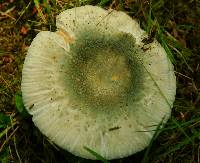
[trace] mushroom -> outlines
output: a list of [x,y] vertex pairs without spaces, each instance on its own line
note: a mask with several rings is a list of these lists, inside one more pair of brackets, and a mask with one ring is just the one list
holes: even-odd
[[142,150],[148,146],[160,122],[166,123],[171,113],[176,90],[176,82],[172,64],[162,46],[155,40],[147,45],[143,40],[147,37],[147,33],[141,29],[138,23],[126,14],[122,12],[113,10],[105,10],[99,7],[87,5],[66,10],[60,13],[57,17],[57,32],[44,31],[40,32],[34,39],[29,48],[24,64],[22,74],[22,93],[25,106],[28,111],[33,117],[33,121],[43,134],[60,147],[78,156],[89,159],[97,159],[90,153],[84,149],[84,146],[89,148],[101,155],[108,160],[126,157],[137,152]]

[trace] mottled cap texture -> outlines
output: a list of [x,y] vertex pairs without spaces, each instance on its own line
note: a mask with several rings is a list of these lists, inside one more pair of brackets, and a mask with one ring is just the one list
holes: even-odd
[[146,32],[142,30],[137,22],[123,12],[112,10],[105,10],[99,7],[93,6],[83,6],[66,10],[60,13],[56,18],[57,32],[44,31],[40,32],[34,39],[29,48],[24,64],[22,74],[22,84],[21,86],[24,104],[29,113],[32,115],[34,124],[39,128],[41,132],[53,142],[62,148],[78,156],[89,159],[95,159],[97,158],[83,147],[87,147],[109,160],[126,157],[144,149],[148,146],[157,128],[161,122],[164,124],[170,116],[175,97],[176,87],[176,83],[173,66],[162,46],[155,40],[149,44],[143,41],[149,37]]

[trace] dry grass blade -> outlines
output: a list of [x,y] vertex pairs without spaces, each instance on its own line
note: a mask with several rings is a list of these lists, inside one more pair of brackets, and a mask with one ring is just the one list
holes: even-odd
[[23,11],[21,13],[17,20],[16,19],[15,24],[18,23],[18,22],[24,14],[28,9],[30,7],[31,3],[31,1],[30,1]]
[[44,24],[45,23],[46,25],[47,21],[46,18],[42,11],[42,9],[38,0],[34,0],[35,7],[37,8],[38,13],[41,18]]
[[19,126],[17,126],[14,130],[3,143],[0,147],[0,153],[2,151],[4,146],[5,146],[5,144],[9,142],[12,137],[13,137],[15,133],[19,128]]

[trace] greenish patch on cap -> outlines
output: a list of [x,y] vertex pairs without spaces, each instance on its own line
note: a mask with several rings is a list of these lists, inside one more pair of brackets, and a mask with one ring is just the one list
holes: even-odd
[[70,45],[70,54],[72,58],[67,60],[66,68],[68,71],[66,78],[66,85],[67,89],[70,93],[70,97],[71,95],[79,105],[85,105],[94,110],[112,110],[116,108],[127,106],[133,102],[133,97],[138,94],[136,92],[141,91],[144,69],[140,62],[138,58],[139,55],[143,55],[143,53],[135,44],[135,40],[132,35],[125,33],[121,32],[111,36],[108,32],[101,33],[93,29],[81,31],[76,39],[75,43]]

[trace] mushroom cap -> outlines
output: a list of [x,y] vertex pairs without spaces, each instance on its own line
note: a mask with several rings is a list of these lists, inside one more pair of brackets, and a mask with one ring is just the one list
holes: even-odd
[[170,116],[176,90],[176,82],[172,64],[168,58],[166,52],[156,40],[148,44],[143,43],[143,39],[148,37],[145,31],[141,29],[138,23],[123,12],[112,10],[105,10],[99,7],[91,6],[82,6],[64,11],[57,16],[57,32],[42,31],[34,39],[29,48],[28,53],[25,59],[22,75],[22,93],[25,106],[28,111],[33,117],[33,121],[43,134],[56,144],[66,150],[78,156],[89,159],[97,159],[83,147],[86,146],[109,160],[128,156],[142,150],[148,146],[161,120],[164,124]]

